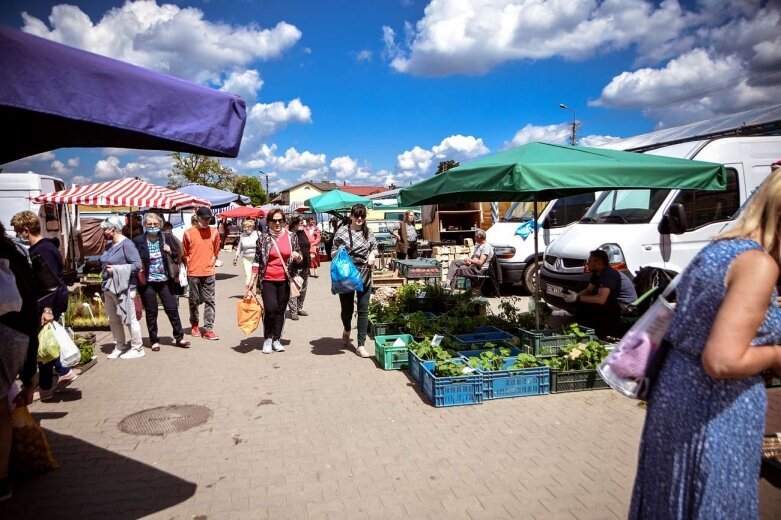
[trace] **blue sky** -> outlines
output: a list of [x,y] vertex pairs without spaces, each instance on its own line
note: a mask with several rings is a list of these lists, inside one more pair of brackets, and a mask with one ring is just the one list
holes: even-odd
[[[711,0],[654,2],[649,0],[583,0],[563,3],[545,0],[301,0],[81,1],[70,5],[34,0],[7,0],[0,5],[0,23],[61,42],[239,94],[245,99],[250,115],[239,158],[223,162],[243,174],[270,173],[273,192],[304,180],[329,180],[354,184],[406,184],[430,176],[441,159],[465,160],[533,140],[566,142],[572,115],[558,107],[563,102],[576,111],[580,143],[589,144],[778,102],[780,96],[781,10],[775,2]],[[4,166],[6,171],[55,173],[69,181],[81,183],[135,175],[163,184],[171,162],[165,153],[113,150],[58,150]]]

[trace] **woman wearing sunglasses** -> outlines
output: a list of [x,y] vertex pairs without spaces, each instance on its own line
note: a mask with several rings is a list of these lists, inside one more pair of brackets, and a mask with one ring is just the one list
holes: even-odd
[[351,221],[349,225],[343,226],[336,231],[333,243],[332,253],[334,256],[340,247],[344,247],[361,273],[363,281],[363,291],[340,294],[341,316],[344,331],[342,337],[345,348],[350,342],[351,321],[355,306],[355,299],[358,303],[357,336],[358,347],[355,352],[362,357],[369,357],[369,353],[365,348],[365,344],[368,321],[368,310],[371,293],[372,283],[371,272],[377,252],[377,242],[367,226],[366,221],[367,210],[363,204],[357,204],[351,208]]
[[262,350],[263,354],[269,354],[273,351],[282,353],[285,349],[280,342],[286,310],[290,296],[288,280],[289,273],[302,264],[302,255],[296,234],[288,230],[285,217],[281,208],[272,208],[266,218],[269,230],[259,235],[252,271],[252,278],[247,287],[248,292],[256,287],[261,294],[264,307],[264,342]]

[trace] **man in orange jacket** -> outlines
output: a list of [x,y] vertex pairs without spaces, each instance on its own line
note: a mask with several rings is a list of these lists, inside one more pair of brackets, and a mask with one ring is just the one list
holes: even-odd
[[[189,298],[190,320],[193,336],[201,335],[205,339],[218,340],[219,336],[212,330],[215,316],[215,264],[217,260],[220,246],[219,234],[216,229],[211,228],[209,224],[212,214],[208,207],[199,207],[196,211],[197,223],[186,231],[183,238],[183,255],[187,268],[189,287]],[[199,328],[199,304],[204,303],[204,319],[203,328]]]

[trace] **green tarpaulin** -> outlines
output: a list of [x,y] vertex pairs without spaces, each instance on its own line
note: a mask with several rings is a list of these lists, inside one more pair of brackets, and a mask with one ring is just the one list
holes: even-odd
[[354,204],[363,204],[370,208],[372,203],[370,199],[351,194],[340,190],[333,190],[306,200],[305,205],[309,206],[310,210],[315,213],[325,213],[331,211],[338,211],[349,210]]
[[646,154],[587,147],[577,147],[539,143],[531,143],[480,158],[403,189],[398,194],[399,205],[499,201],[551,200],[562,196],[615,188],[652,188],[725,190],[726,173],[723,166],[718,164]]

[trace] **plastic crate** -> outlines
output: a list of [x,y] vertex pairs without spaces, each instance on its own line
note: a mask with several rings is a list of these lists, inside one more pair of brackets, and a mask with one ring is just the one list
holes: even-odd
[[421,380],[422,365],[424,361],[419,358],[413,351],[408,349],[408,365],[407,365],[411,375],[415,381],[420,382]]
[[372,338],[378,336],[382,336],[401,333],[401,324],[393,322],[389,323],[375,323],[370,320],[368,324],[368,336]]
[[394,269],[398,270],[400,275],[408,279],[419,279],[440,278],[442,273],[442,265],[435,259],[418,259],[414,260],[396,260],[394,263]]
[[477,355],[488,348],[486,344],[491,343],[495,348],[502,347],[510,349],[512,356],[516,356],[521,353],[531,354],[531,349],[527,346],[518,346],[502,340],[497,341],[491,340],[485,340],[483,341],[461,342],[457,344],[459,348],[464,350],[462,351],[472,351],[477,352]]
[[[435,361],[425,361],[421,368],[421,386],[424,393],[435,407],[457,406],[483,403],[483,376],[479,371],[471,375],[444,377],[438,377],[434,375]],[[460,359],[457,363],[464,363]]]
[[530,347],[531,354],[537,357],[556,357],[560,348],[565,346],[574,342],[588,342],[597,339],[594,329],[583,327],[580,330],[587,335],[583,338],[579,338],[573,334],[562,334],[560,330],[556,329],[532,330],[518,329],[521,345]]
[[594,368],[589,370],[567,371],[551,370],[551,393],[558,393],[606,389],[610,388],[608,384],[600,377]]
[[461,334],[452,336],[461,343],[472,343],[487,342],[504,341],[511,344],[519,344],[520,339],[516,336],[500,329],[493,327],[484,326],[477,328],[472,334]]
[[[400,370],[408,365],[407,345],[413,340],[412,336],[405,334],[377,336],[374,338],[375,344],[375,356],[380,366],[385,370]],[[401,339],[405,344],[402,346],[393,346],[397,339]]]
[[516,370],[509,370],[515,362],[515,358],[505,358],[503,371],[480,371],[483,375],[483,396],[485,400],[515,397],[542,395],[550,394],[551,389],[551,372],[549,367],[535,367]]

